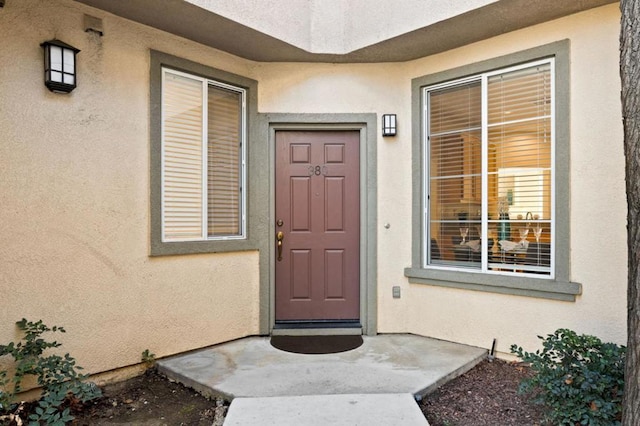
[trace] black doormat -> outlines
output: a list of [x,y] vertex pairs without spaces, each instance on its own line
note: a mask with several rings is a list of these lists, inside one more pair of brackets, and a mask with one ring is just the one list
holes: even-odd
[[317,336],[271,336],[271,345],[278,349],[289,352],[304,354],[324,354],[344,352],[354,349],[362,345],[363,340],[361,335],[321,335]]

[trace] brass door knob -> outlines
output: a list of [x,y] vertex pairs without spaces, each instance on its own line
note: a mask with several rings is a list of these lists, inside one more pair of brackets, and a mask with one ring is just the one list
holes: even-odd
[[276,235],[277,244],[278,252],[278,256],[277,260],[280,261],[282,260],[282,249],[284,237],[284,233],[281,231],[279,231]]

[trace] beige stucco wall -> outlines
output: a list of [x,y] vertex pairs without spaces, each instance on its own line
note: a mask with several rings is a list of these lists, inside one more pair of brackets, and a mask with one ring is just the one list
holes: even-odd
[[453,2],[449,0],[429,0],[427,4],[422,0],[328,0],[186,0],[195,5],[221,15],[308,51],[316,53],[347,53],[447,19],[451,17],[463,14],[493,3],[498,0],[469,0]]
[[[0,11],[0,183],[0,232],[3,242],[0,247],[0,344],[15,339],[14,322],[24,317],[64,326],[68,332],[58,338],[85,369],[92,373],[137,363],[145,349],[163,356],[258,333],[258,253],[254,252],[149,258],[149,49],[156,49],[240,74],[248,74],[246,61],[95,10],[71,1],[22,0],[9,2]],[[69,95],[52,94],[44,87],[41,42],[56,37],[80,49],[78,88]],[[83,15],[86,11],[103,19],[105,37],[83,32]]]
[[[410,74],[417,76],[448,69],[563,39],[570,39],[571,45],[571,180],[570,184],[571,236],[571,280],[583,284],[583,294],[574,302],[558,302],[434,287],[403,284],[408,297],[403,301],[411,318],[408,331],[489,348],[494,337],[498,339],[498,350],[508,353],[511,343],[524,344],[531,348],[540,346],[535,335],[545,335],[560,327],[570,328],[582,333],[594,334],[607,341],[626,342],[626,208],[624,178],[623,138],[619,96],[620,88],[618,65],[619,11],[617,5],[610,5],[492,39],[411,63]],[[382,323],[381,331],[388,327],[390,331],[403,325],[391,319]],[[382,288],[381,306],[394,303],[385,294]]]
[[[96,10],[68,0],[21,0],[0,10],[0,139],[0,204],[1,266],[0,343],[15,338],[14,322],[23,316],[65,326],[64,347],[92,373],[137,363],[144,348],[162,356],[260,332],[258,252],[149,258],[149,48],[259,80],[259,112],[310,113],[398,113],[399,133],[396,138],[377,138],[378,333],[408,332],[486,347],[498,337],[498,349],[506,353],[511,342],[537,347],[536,335],[567,327],[621,343],[625,340],[626,274],[624,170],[617,62],[619,9],[614,4],[408,63],[351,65],[254,63]],[[567,38],[571,39],[571,279],[583,284],[583,294],[573,303],[409,284],[402,271],[411,264],[411,79]],[[50,94],[42,83],[42,53],[39,43],[56,37],[83,50],[79,55],[79,87],[70,96]],[[105,34],[102,38],[83,32],[82,19],[84,12],[103,18]],[[402,286],[402,298],[392,299],[392,286]]]
[[[253,77],[260,81],[260,111],[287,112],[359,112],[398,113],[399,133],[395,138],[378,138],[378,333],[408,332],[490,348],[495,336],[499,352],[508,353],[512,342],[535,348],[540,344],[535,336],[550,333],[561,327],[596,335],[607,341],[626,342],[626,210],[621,116],[619,103],[618,46],[619,13],[617,5],[610,5],[464,47],[428,58],[399,64],[332,65],[304,64],[262,64],[255,67]],[[564,39],[571,41],[571,280],[583,284],[583,294],[573,303],[409,284],[403,275],[403,268],[411,264],[411,79],[542,45]],[[391,288],[396,285],[402,286],[402,298],[393,300]]]

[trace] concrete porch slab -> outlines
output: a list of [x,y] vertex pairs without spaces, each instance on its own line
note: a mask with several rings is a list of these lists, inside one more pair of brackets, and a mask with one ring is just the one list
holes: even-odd
[[255,398],[237,398],[233,400],[224,422],[224,426],[245,426],[250,425],[273,426],[324,426],[328,425],[337,426],[367,426],[376,425],[429,426],[418,405],[410,394],[385,394],[361,395],[331,395]]
[[228,399],[286,396],[378,394],[410,394],[419,398],[449,380],[469,370],[486,356],[488,350],[414,335],[400,334],[363,336],[364,344],[358,348],[347,352],[322,355],[307,355],[285,352],[270,346],[270,337],[250,337],[158,361],[158,369],[169,377],[208,395],[220,395]]

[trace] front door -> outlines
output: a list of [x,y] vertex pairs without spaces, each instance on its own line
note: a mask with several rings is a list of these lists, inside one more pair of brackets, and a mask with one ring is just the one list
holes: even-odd
[[358,320],[360,311],[360,251],[360,186],[359,155],[360,135],[359,131],[276,131],[276,184],[275,232],[276,238],[275,283],[275,322],[341,321]]

